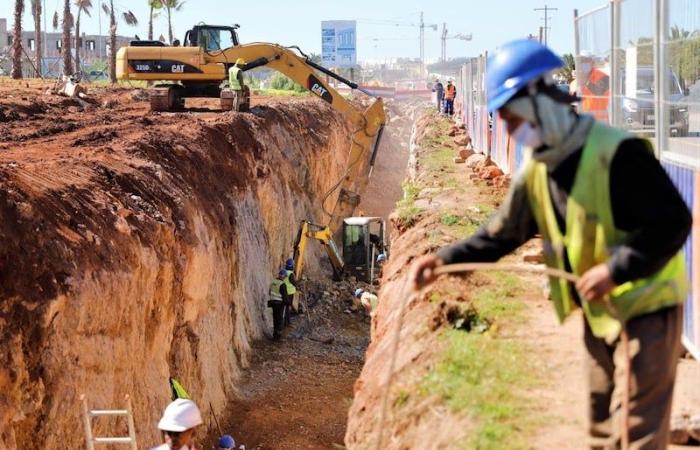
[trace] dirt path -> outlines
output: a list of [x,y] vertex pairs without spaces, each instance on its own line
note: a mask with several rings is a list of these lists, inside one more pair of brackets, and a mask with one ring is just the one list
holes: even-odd
[[[365,348],[368,343],[369,323],[359,314],[346,314],[337,308],[333,308],[335,315],[326,324],[317,323],[312,333],[299,337],[293,337],[306,320],[302,317],[297,317],[287,338],[280,342],[259,342],[254,349],[255,356],[249,369],[239,385],[240,398],[231,405],[233,419],[228,428],[238,441],[245,444],[247,449],[266,450],[321,449],[326,450],[343,443],[348,410],[352,396],[353,384],[361,369]],[[335,338],[328,344],[321,342],[330,338]]]

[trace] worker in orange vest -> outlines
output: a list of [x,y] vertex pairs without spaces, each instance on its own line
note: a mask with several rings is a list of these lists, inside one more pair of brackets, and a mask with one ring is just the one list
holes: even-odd
[[444,106],[444,113],[450,116],[454,114],[454,101],[456,97],[457,92],[456,91],[456,86],[452,82],[452,80],[449,80],[445,89]]
[[593,65],[593,58],[589,56],[585,55],[580,58],[578,72],[581,77],[580,83],[581,89],[581,111],[593,115],[598,121],[608,122],[608,110],[610,90],[610,79],[609,75]]

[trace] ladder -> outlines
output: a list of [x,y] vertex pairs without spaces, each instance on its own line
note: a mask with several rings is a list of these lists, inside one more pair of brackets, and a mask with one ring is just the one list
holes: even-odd
[[[130,398],[127,394],[125,397],[126,409],[108,410],[89,410],[86,397],[84,393],[80,398],[82,405],[83,420],[86,440],[86,450],[95,450],[95,445],[114,444],[130,445],[131,450],[137,450],[135,429]],[[107,416],[127,417],[129,437],[94,437],[92,430],[92,417],[104,417]]]

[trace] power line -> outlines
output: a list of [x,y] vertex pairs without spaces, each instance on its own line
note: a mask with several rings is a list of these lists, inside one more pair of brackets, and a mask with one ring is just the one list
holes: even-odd
[[549,7],[545,4],[546,5],[542,8],[534,8],[534,11],[544,11],[544,44],[547,45],[548,43],[548,30],[549,32],[548,22],[551,18],[548,14],[549,11],[558,11],[558,8],[555,8]]

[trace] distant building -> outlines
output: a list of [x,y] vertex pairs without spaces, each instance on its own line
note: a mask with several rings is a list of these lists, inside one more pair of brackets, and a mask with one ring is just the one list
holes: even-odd
[[[80,51],[81,61],[84,65],[89,65],[98,60],[103,60],[108,57],[109,35],[90,35],[83,33],[78,46]],[[61,60],[63,45],[63,37],[61,32],[48,32],[42,31],[42,38],[45,42],[43,55],[46,60],[44,72],[55,72],[47,64]],[[0,55],[10,55],[13,38],[12,30],[8,28],[8,20],[0,17]],[[22,31],[22,42],[25,53],[34,61],[36,49],[35,31]],[[127,45],[134,38],[118,35],[116,39],[118,48]],[[75,53],[75,36],[71,35],[71,51]]]

